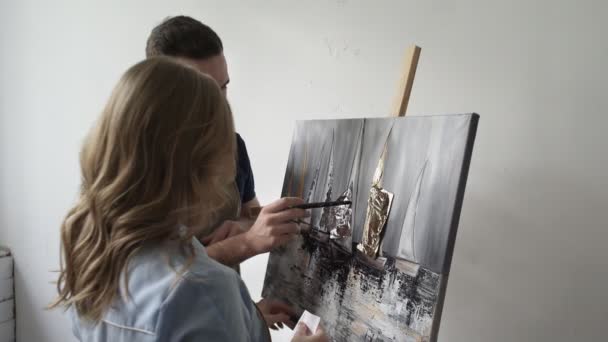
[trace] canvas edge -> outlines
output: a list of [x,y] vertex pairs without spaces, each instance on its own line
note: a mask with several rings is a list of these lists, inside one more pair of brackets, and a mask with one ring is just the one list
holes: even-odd
[[476,137],[479,115],[475,113],[472,113],[469,125],[469,133],[466,141],[460,179],[456,193],[456,197],[452,217],[450,224],[451,228],[449,232],[446,253],[444,257],[443,266],[441,273],[443,275],[449,275],[458,227],[462,210],[470,166],[474,144]]
[[470,129],[465,146],[465,154],[461,171],[461,178],[458,186],[456,202],[454,209],[448,241],[448,247],[444,262],[444,267],[442,272],[438,298],[434,315],[430,338],[430,342],[436,342],[438,337],[447,287],[455,243],[458,225],[463,204],[466,187],[472,156],[480,116],[476,113],[471,113],[471,120],[469,125]]

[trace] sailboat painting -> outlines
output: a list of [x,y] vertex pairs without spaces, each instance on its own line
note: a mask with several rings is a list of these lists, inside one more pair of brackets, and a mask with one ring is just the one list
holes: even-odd
[[478,120],[478,114],[459,114],[394,118],[301,121],[296,124],[281,195],[300,197],[309,202],[344,200],[351,201],[352,205],[313,209],[301,235],[270,253],[262,296],[282,300],[290,304],[299,312],[306,310],[320,316],[323,326],[333,341],[436,341],[460,213]]

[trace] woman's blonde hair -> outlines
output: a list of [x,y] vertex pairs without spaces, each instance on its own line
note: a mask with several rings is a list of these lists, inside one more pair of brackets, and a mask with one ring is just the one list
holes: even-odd
[[[119,282],[130,258],[146,243],[158,243],[172,239],[180,239],[186,251],[193,235],[217,222],[220,211],[238,200],[234,195],[235,161],[236,141],[232,116],[228,104],[214,80],[187,66],[166,58],[159,57],[143,61],[130,68],[123,76],[114,90],[99,120],[87,138],[81,153],[82,189],[76,205],[70,210],[61,227],[62,263],[58,284],[59,297],[50,307],[73,305],[81,317],[95,321],[99,320],[118,294]],[[189,227],[185,234],[178,234],[180,224]]]

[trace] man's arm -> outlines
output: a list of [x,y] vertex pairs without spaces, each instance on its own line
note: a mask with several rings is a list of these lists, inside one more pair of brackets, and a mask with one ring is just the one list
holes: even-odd
[[255,196],[253,199],[243,204],[241,210],[240,217],[240,221],[242,225],[245,230],[249,230],[253,224],[257,215],[252,214],[256,209],[260,209],[261,207],[259,200]]
[[243,234],[236,235],[210,245],[207,248],[207,252],[210,257],[220,263],[227,266],[232,267],[257,254],[247,239],[244,232]]

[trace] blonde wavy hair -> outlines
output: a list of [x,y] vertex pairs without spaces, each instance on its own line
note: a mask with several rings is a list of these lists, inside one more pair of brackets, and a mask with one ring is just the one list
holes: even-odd
[[[74,306],[81,317],[97,322],[119,294],[119,280],[131,257],[146,244],[176,239],[182,242],[183,250],[192,253],[190,241],[193,236],[215,224],[224,208],[233,206],[238,199],[233,191],[236,166],[236,139],[231,111],[216,82],[212,79],[187,66],[163,57],[155,57],[136,64],[125,73],[115,88],[99,120],[88,136],[81,152],[82,188],[76,205],[70,210],[61,227],[62,264],[58,281],[58,299],[49,307]],[[178,232],[180,224],[188,227],[185,235]]]

